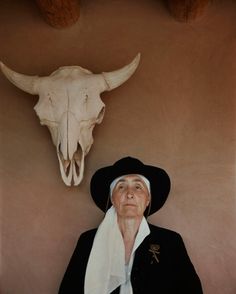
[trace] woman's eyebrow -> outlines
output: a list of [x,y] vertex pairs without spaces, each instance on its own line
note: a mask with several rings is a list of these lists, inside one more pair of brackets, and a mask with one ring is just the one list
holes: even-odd
[[[145,186],[145,183],[141,180],[143,179],[141,179],[137,177],[137,178],[132,179],[132,182],[144,184]],[[123,183],[127,182],[127,180],[122,178],[123,179],[117,180],[119,181],[115,184],[118,185],[119,183]]]
[[122,183],[127,181],[124,179],[120,179],[117,183],[116,185],[122,182]]
[[140,178],[136,178],[132,181],[137,182],[144,184],[144,183]]

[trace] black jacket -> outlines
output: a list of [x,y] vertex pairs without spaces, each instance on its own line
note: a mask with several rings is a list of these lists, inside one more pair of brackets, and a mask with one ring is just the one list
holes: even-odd
[[[198,276],[191,262],[181,237],[178,233],[149,224],[150,229],[150,233],[144,240],[138,248],[135,253],[131,276],[131,281],[134,294],[202,294],[202,287]],[[59,294],[84,294],[84,282],[87,263],[94,239],[96,233],[96,229],[85,232],[81,235],[70,261],[59,290]],[[119,294],[119,287],[111,293],[114,294]],[[156,253],[153,253],[153,246]],[[155,260],[155,254],[158,260]]]

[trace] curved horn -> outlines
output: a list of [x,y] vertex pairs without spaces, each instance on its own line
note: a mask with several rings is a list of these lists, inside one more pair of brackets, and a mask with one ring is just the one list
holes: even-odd
[[129,79],[136,69],[139,63],[140,59],[140,53],[137,54],[137,55],[131,63],[118,70],[110,72],[103,72],[102,74],[104,78],[107,85],[107,86],[106,90],[109,91],[119,86],[123,83]]
[[37,83],[40,78],[37,76],[29,76],[22,74],[16,72],[12,70],[5,65],[1,62],[0,61],[0,66],[3,73],[9,81],[22,90],[29,93],[34,95],[38,94],[37,87]]

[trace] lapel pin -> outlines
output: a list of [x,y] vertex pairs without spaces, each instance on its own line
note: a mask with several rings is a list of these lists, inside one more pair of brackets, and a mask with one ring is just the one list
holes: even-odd
[[152,254],[152,259],[151,264],[153,264],[153,259],[155,259],[158,264],[159,262],[158,256],[160,253],[160,245],[156,244],[150,244],[149,252],[153,253]]

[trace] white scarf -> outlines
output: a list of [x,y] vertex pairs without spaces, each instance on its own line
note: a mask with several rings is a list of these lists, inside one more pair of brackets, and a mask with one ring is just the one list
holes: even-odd
[[[96,233],[86,269],[84,293],[87,294],[109,294],[119,286],[125,283],[126,279],[125,264],[125,249],[123,239],[117,223],[117,215],[113,205],[107,212]],[[148,225],[144,217],[140,227],[144,228],[137,234],[135,247],[133,251],[137,250],[136,249],[143,240],[150,232]]]

